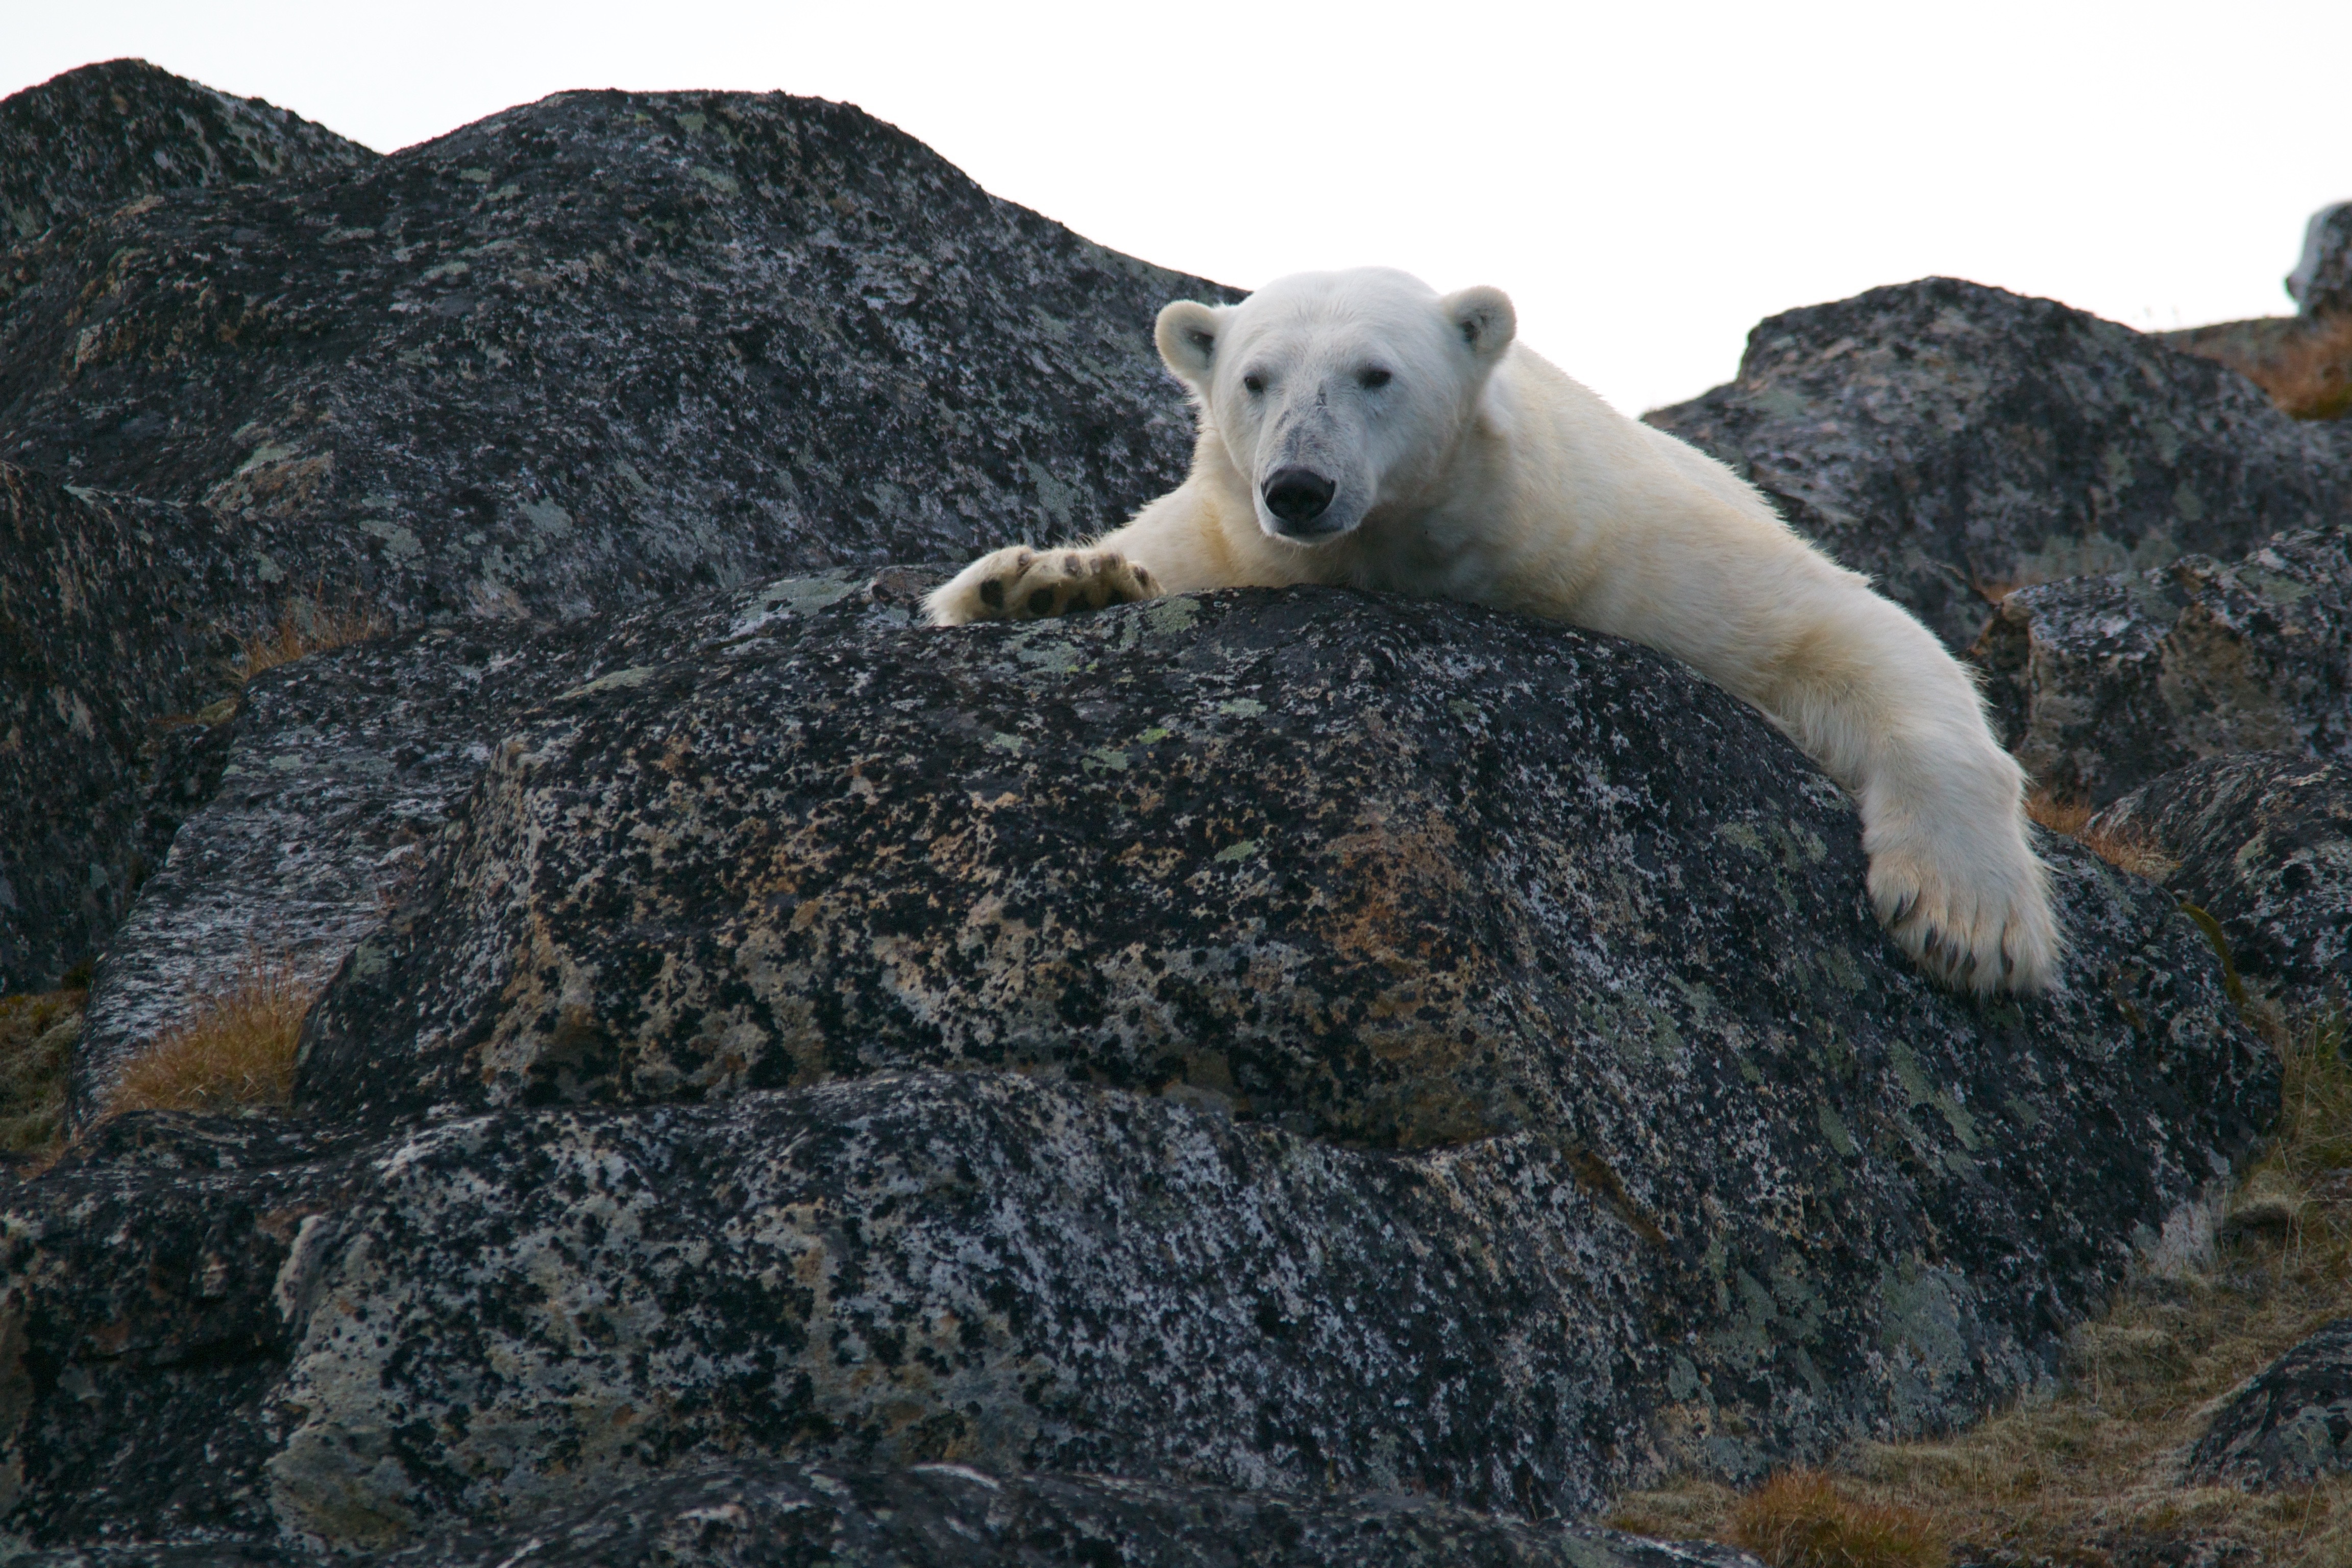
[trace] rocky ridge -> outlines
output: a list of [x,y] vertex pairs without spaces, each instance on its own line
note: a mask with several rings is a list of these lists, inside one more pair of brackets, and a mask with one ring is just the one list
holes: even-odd
[[1737,381],[1646,419],[1721,458],[1770,496],[1794,525],[1915,612],[1957,651],[1973,644],[2003,598],[2022,586],[2085,575],[2159,569],[2186,555],[2240,556],[2280,531],[2321,527],[2338,531],[2352,519],[2352,450],[2337,430],[2292,421],[2237,374],[2082,311],[1951,279],[1928,279],[1769,318],[1752,331]]
[[[224,184],[272,184],[362,168],[379,157],[373,151],[262,100],[229,96],[136,59],[118,59],[69,72],[0,101],[0,239],[27,240],[75,216],[181,189]],[[0,300],[12,290],[0,282]]]
[[[1978,1006],[1926,987],[1868,919],[1851,807],[1751,712],[1642,649],[1463,608],[1328,593],[1226,594],[945,638],[908,624],[930,560],[1110,521],[1181,472],[1185,416],[1148,342],[1160,302],[1229,293],[1107,252],[986,195],[916,143],[843,106],[730,94],[563,94],[382,161],[289,158],[287,178],[111,197],[103,159],[40,174],[59,216],[8,253],[0,311],[0,437],[18,534],[58,565],[0,585],[23,777],[61,767],[91,805],[0,845],[32,896],[10,987],[106,943],[75,1055],[79,1109],[242,950],[335,976],[303,1035],[297,1117],[282,1122],[141,1114],[95,1124],[53,1173],[0,1192],[0,1531],[69,1560],[574,1557],[744,1561],[790,1549],[993,1564],[1058,1552],[1142,1562],[1732,1563],[1560,1522],[1669,1468],[1738,1479],[1856,1438],[1939,1430],[2053,1374],[2063,1334],[2142,1258],[2196,1248],[2207,1197],[2275,1103],[2275,1069],[2232,1017],[2206,939],[2162,893],[2053,845],[2076,946],[2056,998]],[[2284,423],[2229,373],[2050,304],[1935,279],[1767,322],[1736,385],[1659,417],[1717,449],[1959,644],[1988,590],[2044,574],[2277,548],[2275,527],[2339,550],[2346,482],[2330,432]],[[349,602],[400,628],[215,692],[229,634]],[[2283,656],[2246,685],[2310,707]],[[33,108],[98,102],[69,77]]]

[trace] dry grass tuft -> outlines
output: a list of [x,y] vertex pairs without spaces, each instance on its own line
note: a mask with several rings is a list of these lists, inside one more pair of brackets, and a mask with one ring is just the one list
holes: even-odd
[[2054,833],[2074,838],[2112,865],[2130,874],[2160,883],[2179,867],[2178,862],[2162,853],[2146,829],[2137,826],[2104,828],[2092,827],[2098,810],[2085,801],[2060,801],[2044,790],[2036,790],[2027,798],[2026,810],[2030,819]]
[[240,680],[320,651],[381,637],[394,629],[391,620],[378,610],[354,605],[331,609],[316,590],[310,595],[292,601],[282,609],[275,626],[254,634],[238,634],[235,672]]
[[2025,809],[2030,819],[2053,832],[2070,837],[2074,837],[2096,812],[2088,803],[2059,801],[2046,790],[2037,789],[2029,795]]
[[107,1098],[103,1116],[140,1110],[221,1112],[286,1106],[291,1100],[297,1039],[302,1020],[320,987],[283,965],[251,963],[229,988],[202,1000],[188,1022],[161,1037],[127,1066]]
[[0,1155],[37,1156],[57,1147],[61,1136],[72,1048],[77,1039],[87,991],[79,987],[41,994],[23,994],[0,998]]
[[1931,1520],[1909,1507],[1849,1500],[1826,1473],[1802,1469],[1781,1472],[1740,1500],[1731,1510],[1732,1540],[1776,1568],[1943,1568],[1950,1560],[1948,1544]]
[[[2071,1336],[2063,1380],[1960,1434],[1927,1441],[1859,1447],[1838,1457],[1836,1491],[1853,1503],[1911,1510],[1925,1518],[1965,1562],[2058,1568],[2127,1568],[2196,1562],[2261,1563],[2266,1568],[2342,1568],[2352,1562],[2352,1475],[2267,1494],[2182,1483],[2184,1458],[2221,1397],[2325,1322],[2342,1316],[2352,1295],[2352,1068],[2341,1014],[2290,1021],[2256,1001],[2248,1018],[2278,1053],[2284,1072],[2283,1110],[2272,1145],[2245,1173],[2227,1205],[2219,1252],[2208,1268],[2179,1276],[2142,1278]],[[1789,1504],[1758,1505],[1718,1485],[1686,1479],[1619,1500],[1609,1522],[1646,1534],[1742,1541],[1743,1510],[1787,1512]]]

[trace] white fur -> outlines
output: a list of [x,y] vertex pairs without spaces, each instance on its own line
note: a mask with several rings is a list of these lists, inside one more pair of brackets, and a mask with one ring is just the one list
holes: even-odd
[[[1516,341],[1510,301],[1491,288],[1443,296],[1391,269],[1285,278],[1233,307],[1176,301],[1160,313],[1156,334],[1164,360],[1192,392],[1200,424],[1192,468],[1184,483],[1082,552],[999,551],[975,563],[926,601],[940,626],[1232,585],[1343,584],[1478,603],[1622,636],[1677,658],[1760,710],[1860,803],[1873,904],[1897,941],[1935,975],[1966,989],[2037,991],[2051,981],[2061,946],[2041,864],[2028,843],[2021,772],[1992,738],[1972,679],[1917,620],[1795,534],[1756,489],[1692,447],[1622,416]],[[1268,503],[1268,480],[1301,471],[1333,487],[1321,516],[1286,524]]]

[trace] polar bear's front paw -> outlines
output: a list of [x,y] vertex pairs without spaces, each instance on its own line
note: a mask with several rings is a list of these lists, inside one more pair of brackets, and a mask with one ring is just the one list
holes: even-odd
[[1954,988],[1979,993],[2042,991],[2053,978],[2063,945],[2046,889],[2046,872],[2019,831],[2013,844],[1968,844],[1929,835],[1911,836],[1871,850],[1867,886],[1876,914],[1901,947],[1933,977]]
[[1112,550],[1040,550],[1013,546],[982,557],[925,599],[925,609],[933,626],[955,626],[981,620],[1041,618],[1158,596],[1160,591],[1150,570]]

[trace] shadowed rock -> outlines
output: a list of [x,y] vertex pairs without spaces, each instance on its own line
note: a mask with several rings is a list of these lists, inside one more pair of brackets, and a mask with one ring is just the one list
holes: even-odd
[[1150,344],[1153,313],[1168,298],[1227,298],[1217,286],[1118,256],[985,193],[917,142],[851,107],[781,95],[569,93],[511,110],[329,180],[200,189],[60,226],[13,253],[18,280],[0,308],[0,456],[86,485],[209,505],[238,529],[237,549],[293,581],[370,597],[403,625],[453,616],[580,616],[691,587],[741,584],[786,569],[968,554],[1013,539],[1065,537],[1109,524],[1182,477],[1190,422]]
[[0,994],[48,988],[68,966],[95,956],[148,874],[161,865],[181,819],[208,797],[222,763],[236,683],[228,662],[235,643],[201,608],[260,588],[236,574],[214,519],[184,509],[70,492],[37,476],[0,462]]
[[2207,910],[2220,922],[2238,968],[2277,992],[2288,1007],[2299,1010],[2352,993],[2352,765],[2289,754],[2253,752],[2209,759],[2159,778],[2094,816],[2083,831],[2123,850],[2137,867],[2179,897]]
[[518,714],[562,691],[605,675],[719,644],[854,594],[910,602],[937,574],[838,573],[702,598],[698,606],[585,623],[467,622],[324,652],[261,674],[245,685],[234,726],[221,725],[206,751],[218,787],[171,840],[171,858],[145,884],[99,968],[74,1076],[73,1113],[86,1122],[125,1062],[261,956],[322,981],[383,917],[422,862],[422,850],[460,805]]
[[[264,100],[229,96],[136,59],[124,58],[80,68],[0,100],[0,246],[30,237],[86,211],[109,209],[144,196],[188,187],[276,182],[364,167],[379,154]],[[0,280],[0,301],[6,300],[9,286]]]
[[2352,467],[2332,433],[2294,423],[2236,374],[2079,310],[1949,279],[1931,279],[1770,317],[1753,331],[1736,382],[1646,419],[1720,458],[1767,491],[1796,527],[1916,613],[1956,650],[1974,642],[2000,596],[2021,585],[2092,574],[2158,567],[2191,552],[2236,556],[2273,532],[2345,518],[2352,493]]
[[2284,750],[2322,757],[2352,757],[2352,547],[2341,527],[2278,537],[2235,562],[2194,555],[2149,572],[2050,584],[2009,595],[1972,655],[1988,674],[1987,691],[2002,735],[2039,786],[2059,800],[2102,805],[2191,761],[2240,751]]
[[2262,1489],[2306,1485],[2352,1468],[2352,1318],[2329,1323],[2286,1352],[2225,1403],[2190,1452],[2189,1479]]

